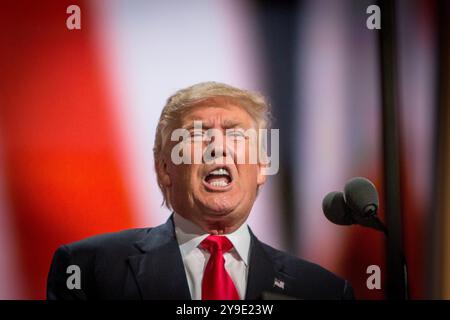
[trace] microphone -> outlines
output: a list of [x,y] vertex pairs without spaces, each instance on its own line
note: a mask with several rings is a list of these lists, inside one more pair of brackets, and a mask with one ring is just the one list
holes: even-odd
[[[328,220],[337,225],[349,225],[356,224],[383,232],[387,238],[389,236],[387,227],[381,222],[377,216],[377,212],[379,205],[378,195],[375,185],[369,180],[362,177],[356,177],[348,181],[344,187],[344,192],[334,191],[327,194],[324,198],[322,204],[322,208],[325,215]],[[404,282],[406,294],[406,299],[408,299],[408,281],[406,260],[402,248],[395,248],[401,259],[404,272],[404,277],[400,281]]]
[[355,223],[355,222],[351,214],[350,214],[344,199],[344,196],[342,192],[335,191],[327,194],[323,200],[322,204],[322,208],[325,215],[328,220],[335,224],[340,225],[351,225]]
[[381,231],[388,235],[388,231],[385,225],[377,218],[377,210],[379,206],[378,194],[375,185],[369,180],[362,177],[356,177],[348,181],[344,187],[344,192],[334,191],[327,194],[324,198],[322,204],[322,208],[325,215],[328,220],[335,224],[342,225],[349,225],[356,224]]

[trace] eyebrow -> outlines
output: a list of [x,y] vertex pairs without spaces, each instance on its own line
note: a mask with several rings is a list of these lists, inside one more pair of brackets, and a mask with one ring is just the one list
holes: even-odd
[[[199,119],[191,119],[189,123],[182,126],[183,129],[189,130],[194,129],[194,121],[202,121],[202,129],[208,129],[212,128],[212,124],[208,121],[204,121]],[[244,126],[241,122],[233,120],[225,120],[223,121],[222,122],[222,127],[226,129],[233,128],[244,128]]]

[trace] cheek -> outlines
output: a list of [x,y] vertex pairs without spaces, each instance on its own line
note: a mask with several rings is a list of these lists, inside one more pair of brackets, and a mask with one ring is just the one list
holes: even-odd
[[171,174],[174,187],[175,190],[179,190],[184,191],[192,189],[196,182],[198,180],[196,176],[196,172],[195,168],[192,168],[192,166],[186,165],[178,165],[180,166],[175,166],[173,167],[172,176]]
[[236,162],[241,165],[252,165],[257,163],[257,148],[252,144],[247,141],[243,142],[241,141],[237,141],[232,144],[231,145],[234,152]]
[[238,168],[240,175],[241,184],[248,188],[257,187],[258,169],[257,165],[243,165]]
[[[199,166],[197,165],[189,165],[191,166],[187,166],[187,168],[184,174],[185,184],[186,188],[188,188],[188,191],[194,192],[197,191],[203,187],[202,182],[202,180],[199,173]],[[174,183],[177,183],[176,179]]]
[[186,148],[190,153],[189,158],[189,162],[194,166],[198,165],[202,163],[202,158],[205,147],[203,143],[199,142],[195,142],[197,143],[189,143],[186,147]]

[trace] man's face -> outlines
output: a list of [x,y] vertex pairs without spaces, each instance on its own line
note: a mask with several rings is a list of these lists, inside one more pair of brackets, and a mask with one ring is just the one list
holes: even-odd
[[[257,139],[250,139],[243,134],[248,129],[257,130],[255,122],[251,116],[242,108],[234,104],[218,99],[211,99],[191,109],[181,118],[180,127],[189,131],[190,140],[185,141],[185,150],[191,150],[192,164],[174,164],[169,153],[165,158],[165,172],[168,177],[166,186],[173,209],[182,216],[194,222],[210,233],[229,233],[234,231],[247,219],[256,197],[257,187],[265,182],[261,167],[257,161],[250,161],[249,153],[255,146]],[[213,157],[205,160],[204,156],[197,164],[194,154],[199,151],[203,156],[205,152]],[[201,121],[202,130],[194,127],[194,121]],[[167,144],[172,148],[179,141]],[[212,137],[207,135],[208,130],[213,133]]]

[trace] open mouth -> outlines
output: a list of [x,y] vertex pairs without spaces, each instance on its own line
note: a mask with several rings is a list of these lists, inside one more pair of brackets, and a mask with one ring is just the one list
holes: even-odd
[[204,178],[204,182],[209,188],[214,189],[226,189],[232,182],[232,176],[229,170],[225,167],[219,167],[221,168],[216,168],[208,173]]

